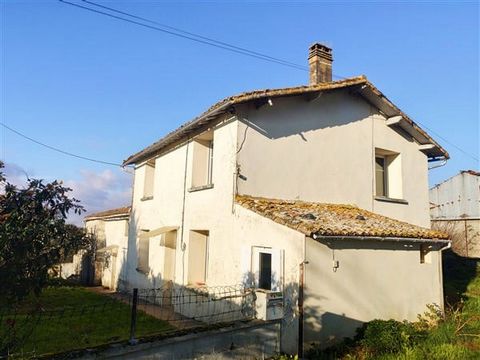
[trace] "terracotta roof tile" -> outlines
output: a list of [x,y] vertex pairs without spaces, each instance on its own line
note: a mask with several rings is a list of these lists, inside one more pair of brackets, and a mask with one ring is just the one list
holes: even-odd
[[448,158],[449,154],[422,129],[409,118],[406,114],[402,112],[390,101],[362,75],[346,79],[313,85],[251,91],[228,97],[218,102],[212,106],[206,111],[197,117],[181,126],[160,139],[151,145],[127,158],[123,164],[126,165],[137,163],[145,160],[157,154],[163,150],[185,138],[195,131],[216,120],[219,115],[229,111],[233,106],[258,100],[268,98],[302,95],[322,91],[327,91],[355,87],[366,87],[371,90],[373,94],[384,101],[394,110],[395,114],[400,115],[417,131],[437,147],[439,152]]
[[105,218],[114,217],[122,215],[128,215],[130,212],[131,207],[129,205],[128,207],[124,207],[113,209],[108,210],[91,214],[87,215],[84,220],[90,220],[100,218]]
[[373,213],[351,205],[318,203],[300,201],[280,200],[237,195],[235,201],[243,207],[283,225],[298,231],[308,236],[315,234],[321,236],[351,236],[374,237],[390,237],[424,239],[448,239],[448,235],[442,232],[421,227],[387,217]]

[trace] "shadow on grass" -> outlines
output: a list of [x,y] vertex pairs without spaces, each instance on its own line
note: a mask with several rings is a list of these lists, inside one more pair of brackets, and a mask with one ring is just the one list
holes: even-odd
[[465,258],[455,254],[451,249],[443,252],[443,272],[444,290],[445,302],[448,306],[455,307],[462,301],[466,300],[466,290],[469,285],[477,275],[477,269],[479,261],[475,259]]

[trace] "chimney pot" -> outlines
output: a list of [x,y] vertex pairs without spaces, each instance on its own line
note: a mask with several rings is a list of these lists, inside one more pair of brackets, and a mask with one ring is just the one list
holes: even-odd
[[316,85],[321,83],[330,82],[332,81],[332,61],[333,63],[332,49],[322,44],[318,43],[314,43],[309,49],[309,54],[308,58],[310,70],[310,85]]

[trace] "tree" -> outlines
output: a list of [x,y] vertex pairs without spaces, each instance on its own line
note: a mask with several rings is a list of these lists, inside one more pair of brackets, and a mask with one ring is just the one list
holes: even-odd
[[66,223],[66,219],[69,212],[80,214],[85,211],[78,200],[67,196],[71,189],[63,186],[61,182],[44,183],[43,180],[28,179],[25,188],[19,188],[9,183],[2,172],[3,164],[0,161],[0,187],[4,190],[0,194],[0,296],[13,300],[19,300],[32,292],[38,295],[47,282],[49,269],[70,254],[89,247],[92,242],[83,229]]

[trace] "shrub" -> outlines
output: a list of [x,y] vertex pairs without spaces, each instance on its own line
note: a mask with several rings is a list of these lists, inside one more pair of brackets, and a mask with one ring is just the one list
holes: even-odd
[[419,335],[411,323],[392,320],[374,320],[365,324],[358,332],[357,338],[361,338],[360,344],[366,347],[370,353],[378,355],[398,352],[414,344],[416,335]]

